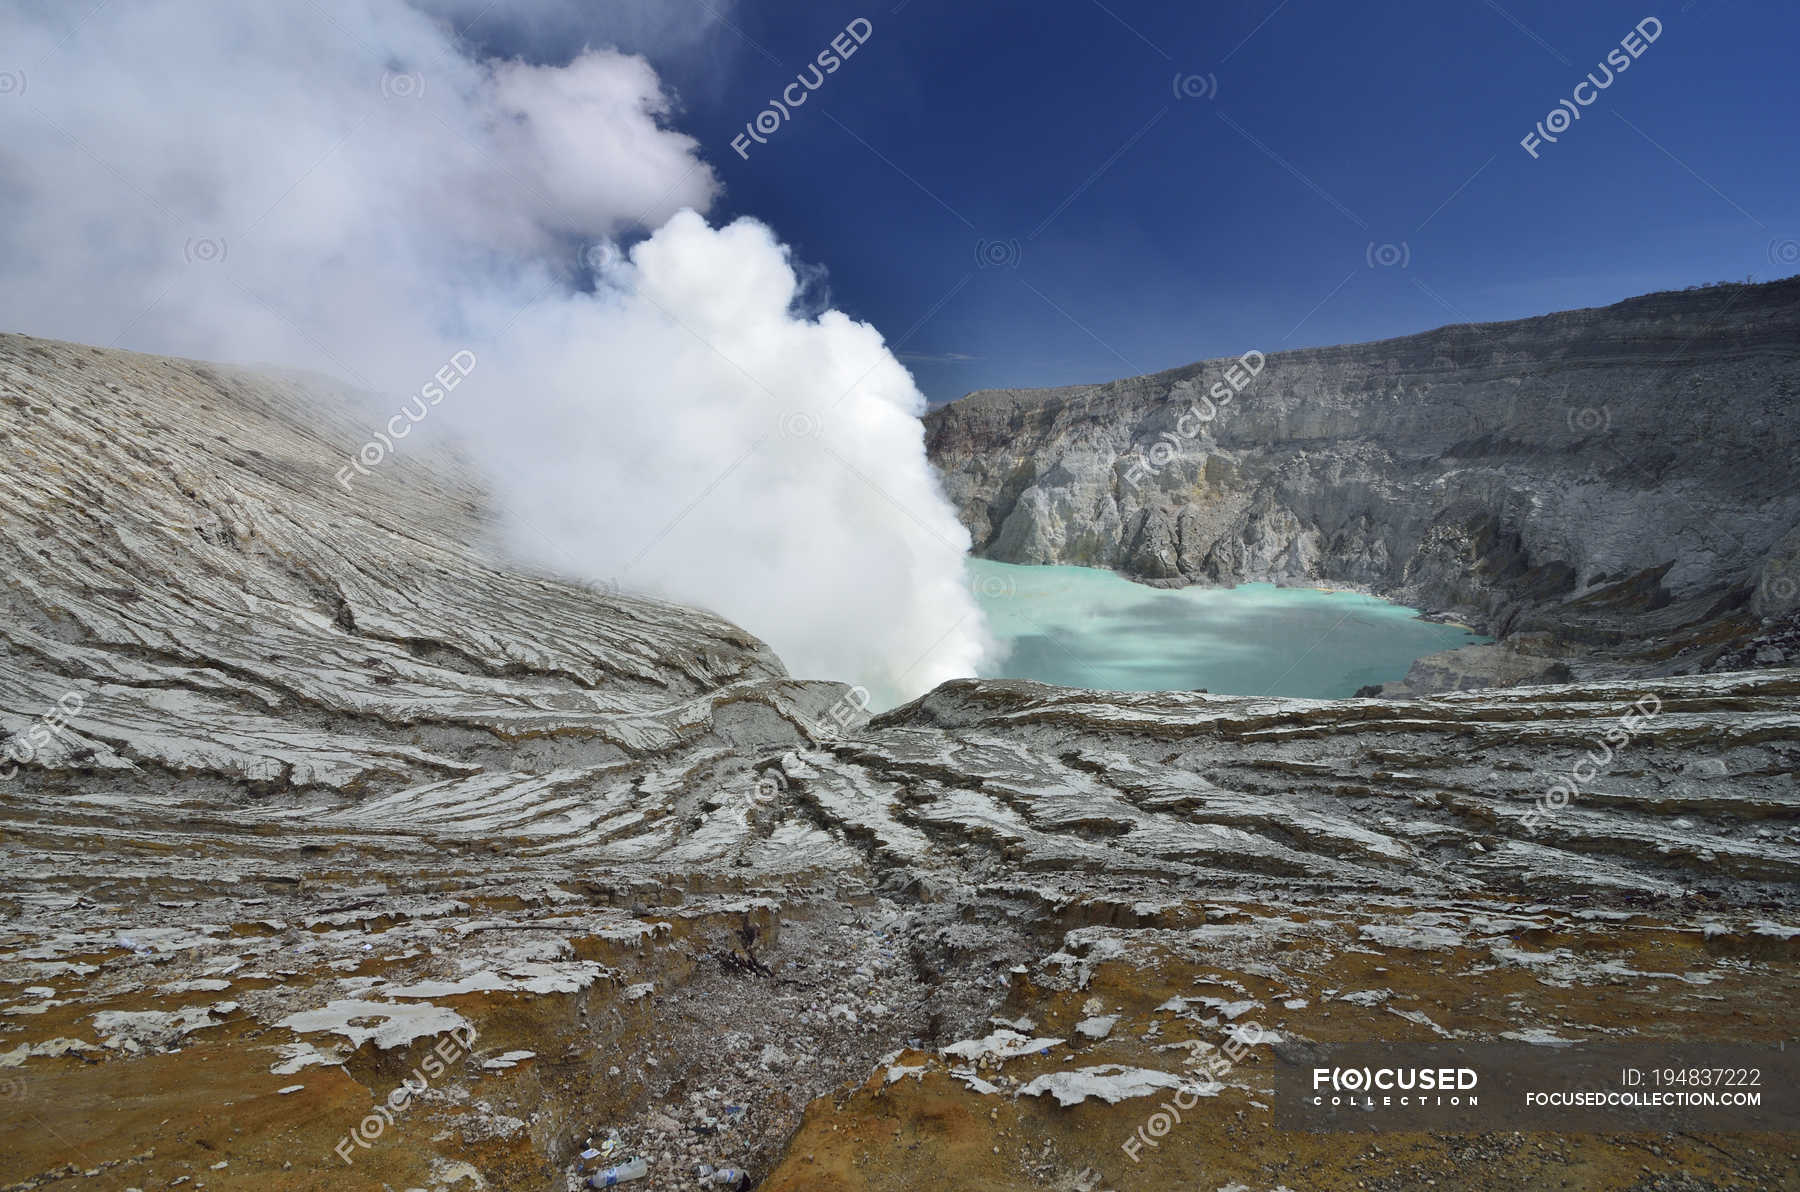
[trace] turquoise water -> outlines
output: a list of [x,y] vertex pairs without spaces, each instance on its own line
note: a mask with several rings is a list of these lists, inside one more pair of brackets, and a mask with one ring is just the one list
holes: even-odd
[[1399,681],[1416,657],[1489,640],[1461,627],[1422,620],[1414,610],[1361,594],[1248,583],[1234,588],[1157,589],[1135,584],[1109,571],[1068,566],[1024,566],[974,559],[969,562],[972,586],[993,630],[1009,652],[982,677],[1026,678],[1065,686],[1132,691],[1203,689],[1218,694],[1345,698],[1364,685]]

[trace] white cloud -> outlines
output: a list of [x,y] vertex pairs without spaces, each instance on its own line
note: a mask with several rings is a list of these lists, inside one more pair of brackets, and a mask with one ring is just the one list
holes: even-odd
[[[813,319],[792,312],[796,268],[768,228],[747,220],[714,230],[702,217],[720,186],[692,139],[670,127],[670,102],[647,61],[606,49],[584,50],[559,67],[472,59],[442,21],[396,0],[340,0],[315,6],[148,0],[94,10],[33,3],[0,9],[0,38],[26,89],[0,98],[0,324],[31,333],[146,350],[311,367],[394,393],[412,391],[458,347],[478,350],[481,372],[433,424],[460,425],[504,500],[519,556],[587,578],[616,580],[718,610],[771,642],[797,674],[862,682],[888,701],[973,670],[985,636],[960,570],[966,536],[935,486],[916,419],[925,402],[874,330],[829,309]],[[662,225],[589,294],[578,246]]]
[[857,678],[886,702],[975,671],[985,632],[961,572],[969,537],[941,495],[925,456],[919,416],[926,401],[873,328],[832,310],[809,322],[789,313],[799,284],[785,251],[766,227],[746,219],[715,230],[693,211],[676,216],[608,275],[598,294],[537,308],[521,319],[500,360],[500,372],[530,398],[488,408],[518,540],[554,544],[556,566],[574,571],[611,559],[623,583],[689,595],[767,638],[797,675]]

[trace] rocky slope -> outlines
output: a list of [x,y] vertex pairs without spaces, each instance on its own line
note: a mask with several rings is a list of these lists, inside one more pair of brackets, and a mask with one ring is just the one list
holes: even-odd
[[[1269,1071],[1276,1039],[1794,1040],[1800,912],[1800,670],[1562,684],[1407,700],[1246,700],[1183,693],[1125,696],[968,680],[844,731],[845,687],[792,680],[755,638],[704,613],[519,572],[485,553],[486,501],[452,456],[402,456],[345,490],[334,476],[372,424],[366,405],[317,381],[0,336],[0,545],[7,577],[0,647],[0,1188],[565,1188],[586,1167],[642,1153],[648,1189],[700,1188],[695,1165],[739,1166],[766,1189],[1518,1187],[1795,1187],[1790,1141],[1726,1134],[1291,1136],[1273,1128]],[[1172,1089],[1211,1097],[1166,1147],[1123,1150]],[[1626,740],[1561,804],[1544,795],[1628,718]],[[1260,1030],[1233,1072],[1201,1082],[1196,1065],[1256,1023]]]
[[1506,323],[1459,325],[1381,343],[1270,353],[1264,363],[1220,360],[1094,386],[978,392],[928,415],[928,448],[981,553],[1001,561],[1106,566],[1148,582],[1175,584],[1259,581],[1352,585],[1466,619],[1527,654],[1592,659],[1588,673],[1608,673],[1609,660],[1665,674],[1734,664],[1781,664],[1800,591],[1800,278],[1767,284],[1718,286]]

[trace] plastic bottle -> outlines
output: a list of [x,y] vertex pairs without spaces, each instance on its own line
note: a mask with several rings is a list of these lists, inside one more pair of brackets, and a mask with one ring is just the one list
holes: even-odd
[[702,1164],[697,1172],[701,1183],[725,1187],[738,1187],[747,1181],[747,1173],[740,1169],[732,1168],[713,1168],[709,1165]]
[[625,1163],[594,1173],[587,1181],[588,1187],[598,1189],[608,1188],[626,1182],[643,1178],[647,1175],[647,1162],[641,1157],[634,1157]]
[[585,1148],[578,1155],[584,1169],[598,1159],[610,1166],[610,1160],[623,1144],[615,1131],[609,1131],[609,1135],[596,1147],[594,1140],[590,1135],[585,1141]]

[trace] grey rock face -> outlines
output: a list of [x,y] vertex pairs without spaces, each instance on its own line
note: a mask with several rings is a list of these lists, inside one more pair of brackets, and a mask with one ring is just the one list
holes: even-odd
[[[704,875],[727,869],[777,885],[834,869],[905,889],[958,890],[1015,864],[1087,884],[1118,872],[1186,882],[1307,874],[1449,889],[1464,885],[1382,821],[1384,801],[1429,791],[1446,820],[1430,836],[1455,852],[1477,842],[1502,887],[1515,859],[1548,867],[1554,832],[1509,826],[1577,750],[1647,691],[1669,709],[1631,756],[1634,779],[1602,801],[1644,819],[1642,832],[1591,806],[1557,819],[1562,833],[1605,819],[1586,856],[1617,852],[1616,867],[1679,868],[1682,854],[1634,844],[1669,807],[1706,811],[1725,795],[1690,782],[1681,750],[1703,738],[1744,777],[1729,798],[1763,816],[1790,815],[1793,679],[1743,677],[1541,686],[1393,704],[1066,692],[1018,683],[957,682],[845,736],[830,719],[843,685],[793,681],[755,638],[709,615],[652,600],[593,592],[505,568],[463,544],[483,538],[484,499],[446,457],[399,461],[350,494],[332,479],[343,449],[364,435],[360,410],[318,384],[10,336],[0,340],[0,424],[9,448],[1,542],[9,578],[0,636],[0,718],[19,764],[0,794],[29,819],[51,822],[70,801],[93,805],[96,821],[157,823],[174,807],[325,841],[359,832],[494,842],[568,863]],[[1288,509],[1280,549],[1256,538],[1233,566],[1276,571],[1338,557]],[[1475,669],[1517,683],[1560,677],[1554,663],[1502,655]],[[1789,879],[1786,849],[1746,838],[1744,872]],[[1441,529],[1403,556],[1441,550],[1446,563],[1469,543]],[[1777,643],[1744,664],[1779,665],[1791,656]],[[1328,789],[1366,795],[1310,794],[1310,775],[1329,773]],[[1423,688],[1435,670],[1468,674],[1438,660],[1416,668]],[[1081,476],[1061,464],[1047,472],[1067,491]],[[1726,858],[1740,845],[1723,836],[1706,847]],[[1006,526],[1051,527],[1013,511]],[[1301,409],[1295,419],[1350,418]]]
[[1498,324],[1456,326],[1378,343],[1270,354],[1262,371],[1226,401],[1217,387],[1237,362],[1225,359],[1094,386],[979,392],[928,414],[928,448],[981,553],[1007,562],[1100,565],[1151,583],[1325,582],[1352,585],[1467,618],[1496,635],[1550,634],[1561,651],[1654,654],[1670,643],[1699,650],[1693,666],[1800,604],[1794,534],[1800,506],[1800,278],[1782,282],[1650,295],[1606,307]]

